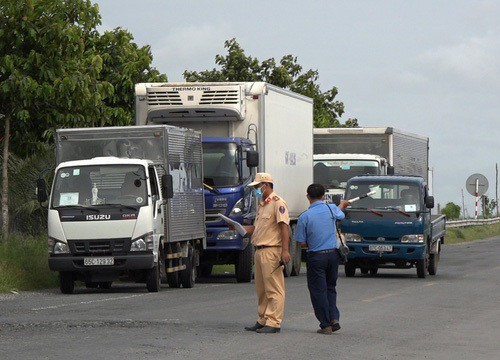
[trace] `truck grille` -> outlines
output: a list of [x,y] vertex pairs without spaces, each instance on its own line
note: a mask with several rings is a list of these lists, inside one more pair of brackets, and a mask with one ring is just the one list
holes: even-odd
[[71,253],[80,255],[91,254],[109,254],[124,253],[130,249],[130,239],[112,239],[108,240],[72,240],[68,241]]
[[221,221],[221,219],[216,215],[221,214],[225,214],[226,209],[206,209],[205,212],[205,222],[208,223],[216,223]]
[[231,104],[238,104],[239,98],[239,94],[238,90],[212,90],[208,91],[204,91],[200,101],[200,105],[210,105]]
[[147,98],[148,104],[153,106],[156,105],[183,105],[180,95],[177,91],[148,91]]

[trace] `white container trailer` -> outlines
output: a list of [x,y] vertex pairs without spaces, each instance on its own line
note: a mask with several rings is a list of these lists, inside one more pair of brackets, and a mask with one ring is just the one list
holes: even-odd
[[[251,281],[252,248],[248,246],[248,239],[244,239],[229,229],[216,215],[222,213],[243,224],[252,223],[255,215],[251,193],[246,186],[251,181],[255,171],[272,173],[275,183],[275,190],[288,204],[293,232],[297,218],[309,205],[304,195],[307,186],[313,182],[312,166],[313,162],[313,101],[309,98],[263,82],[230,82],[226,83],[136,83],[136,125],[144,125],[165,123],[200,130],[203,135],[205,199],[207,234],[207,248],[202,257],[202,266],[209,270],[213,264],[235,263],[237,281]],[[298,275],[301,266],[299,249],[293,247],[291,251],[292,259],[284,274]],[[229,170],[220,170],[219,161],[229,156]],[[248,160],[255,155],[258,151],[258,164]]]

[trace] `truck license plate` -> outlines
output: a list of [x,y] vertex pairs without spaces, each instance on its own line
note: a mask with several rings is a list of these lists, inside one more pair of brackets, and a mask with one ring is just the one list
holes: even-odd
[[392,250],[392,245],[369,245],[369,251],[384,252],[391,252]]
[[85,257],[84,260],[84,265],[87,266],[101,266],[114,265],[114,258],[112,257]]

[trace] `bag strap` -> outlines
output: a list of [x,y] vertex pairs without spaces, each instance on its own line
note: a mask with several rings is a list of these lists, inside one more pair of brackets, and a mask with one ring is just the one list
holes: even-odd
[[332,211],[330,207],[326,202],[325,204],[329,210],[331,214],[332,219],[334,223],[335,228],[338,235],[339,240],[342,245],[345,245],[342,238],[340,230],[336,225],[335,222],[336,221]]

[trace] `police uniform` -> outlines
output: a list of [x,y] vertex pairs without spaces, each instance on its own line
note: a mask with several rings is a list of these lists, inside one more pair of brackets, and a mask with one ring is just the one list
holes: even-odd
[[289,224],[289,218],[288,209],[285,201],[273,192],[265,200],[260,202],[254,224],[255,227],[252,236],[252,243],[255,248],[254,260],[255,266],[255,281],[258,298],[258,324],[276,328],[280,328],[284,313],[285,293],[284,275],[281,267],[273,272],[279,265],[281,259],[282,245],[280,223]]

